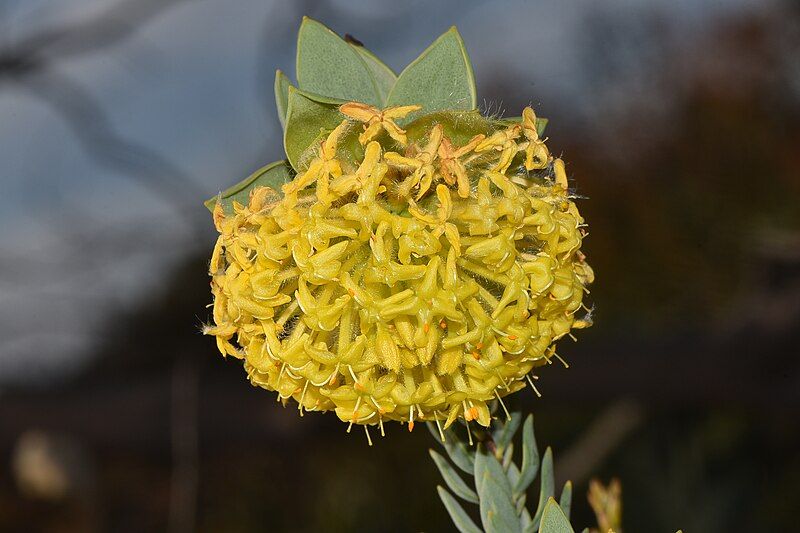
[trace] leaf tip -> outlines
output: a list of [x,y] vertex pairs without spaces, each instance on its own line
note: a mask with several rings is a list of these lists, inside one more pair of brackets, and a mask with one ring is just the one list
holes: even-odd
[[218,194],[208,199],[203,202],[204,205],[212,214],[216,205],[221,199],[221,193],[218,193]]

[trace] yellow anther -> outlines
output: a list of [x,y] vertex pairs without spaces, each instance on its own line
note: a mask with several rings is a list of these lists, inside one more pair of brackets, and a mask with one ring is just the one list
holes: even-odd
[[455,149],[449,139],[445,137],[442,138],[438,148],[439,166],[442,177],[448,185],[457,184],[458,195],[463,198],[469,197],[470,191],[470,183],[464,163],[459,159],[471,152],[485,139],[485,135],[480,134],[473,137],[468,143],[461,147]]
[[559,187],[565,191],[568,189],[568,182],[564,162],[560,158],[556,158],[554,162],[553,167],[555,178],[555,182]]
[[363,146],[373,139],[383,130],[387,132],[392,139],[404,146],[407,144],[406,132],[395,123],[395,119],[403,118],[410,113],[421,109],[420,105],[396,106],[381,110],[363,103],[352,102],[341,105],[339,109],[341,113],[364,124],[364,131],[359,137],[359,141]]

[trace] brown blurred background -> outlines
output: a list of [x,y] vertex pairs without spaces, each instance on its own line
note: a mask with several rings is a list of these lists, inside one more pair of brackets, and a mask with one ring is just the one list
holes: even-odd
[[214,241],[213,226],[201,201],[283,153],[271,92],[274,68],[293,71],[295,35],[303,13],[360,39],[398,71],[451,24],[458,25],[472,57],[484,110],[515,115],[529,102],[548,119],[551,150],[564,156],[591,231],[585,248],[598,277],[590,298],[596,304],[595,327],[560,348],[572,367],[548,367],[540,373],[541,400],[525,390],[510,400],[515,409],[535,412],[539,444],[554,446],[557,476],[575,480],[574,523],[581,528],[595,523],[584,497],[590,477],[622,479],[626,532],[795,531],[800,500],[800,107],[800,6],[787,1],[522,2],[393,2],[210,0],[6,0],[0,3],[0,342],[0,531],[452,531],[434,488],[441,480],[426,452],[435,443],[424,429],[410,434],[398,425],[372,447],[330,415],[299,415],[247,383],[239,362],[223,360],[198,328],[210,315],[206,262]]

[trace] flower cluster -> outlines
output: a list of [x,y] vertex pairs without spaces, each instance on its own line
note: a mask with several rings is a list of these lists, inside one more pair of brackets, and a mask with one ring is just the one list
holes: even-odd
[[[213,213],[219,236],[210,264],[214,323],[205,332],[215,336],[221,353],[241,359],[252,383],[277,392],[280,400],[295,399],[301,412],[334,410],[344,422],[383,426],[384,419],[406,422],[411,430],[415,420],[433,420],[447,427],[459,418],[488,426],[491,417],[487,403],[526,386],[532,370],[556,357],[554,341],[590,324],[588,316],[576,317],[593,274],[579,249],[584,235],[582,218],[568,192],[563,161],[552,157],[537,133],[534,112],[528,108],[519,122],[498,125],[456,147],[440,123],[432,126],[416,143],[395,122],[418,106],[379,110],[354,102],[340,107],[345,119],[318,146],[306,169],[283,187],[282,195],[267,187],[253,189],[248,205],[234,204],[233,213],[225,213],[219,203]],[[342,139],[357,133],[363,155],[355,159],[345,150]]]

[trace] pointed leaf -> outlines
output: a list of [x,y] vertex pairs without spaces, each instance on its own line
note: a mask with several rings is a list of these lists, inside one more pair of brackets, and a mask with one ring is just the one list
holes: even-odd
[[535,439],[533,424],[533,416],[528,414],[523,427],[523,441],[522,450],[523,454],[522,465],[519,478],[514,487],[514,493],[517,494],[523,493],[535,478],[538,472],[540,459],[537,445]]
[[289,79],[281,70],[277,70],[274,86],[277,112],[279,120],[283,129],[285,129],[286,117],[288,106],[288,91],[291,84]]
[[304,17],[298,35],[296,67],[299,88],[305,91],[347,101],[357,101],[376,106],[382,106],[382,100],[378,86],[370,69],[357,51],[326,26],[308,17]]
[[[518,467],[512,462],[506,471],[506,474],[512,487],[516,486],[519,478],[520,473]],[[521,496],[524,497],[524,492]]]
[[551,497],[547,502],[542,518],[539,533],[575,533],[564,513],[560,508],[554,498]]
[[443,487],[439,486],[437,488],[438,493],[454,524],[460,533],[466,533],[483,533],[463,509],[454,497],[447,492]]
[[504,471],[508,471],[510,465],[512,464],[514,447],[512,442],[505,449],[503,453],[503,457],[502,464]]
[[381,100],[381,107],[385,106],[388,95],[396,82],[397,76],[392,69],[385,64],[375,55],[363,46],[352,43],[348,43],[360,56],[370,70],[377,87]]
[[409,123],[417,116],[441,110],[471,110],[476,108],[476,89],[471,65],[462,40],[456,28],[452,28],[440,37],[401,73],[387,100],[387,106],[419,104],[423,106],[422,110],[407,117],[403,122]]
[[536,125],[537,135],[542,136],[544,132],[549,121],[549,119],[545,118],[541,118],[537,117],[536,120]]
[[344,117],[338,110],[339,101],[307,93],[290,86],[288,90],[288,101],[284,140],[285,151],[288,159],[295,170],[301,170],[301,157],[308,149],[340,124]]
[[522,414],[518,412],[511,413],[511,419],[500,425],[493,433],[493,438],[498,448],[505,449],[512,440],[518,429],[522,421]]
[[541,483],[538,506],[533,521],[535,527],[539,527],[544,509],[548,501],[554,495],[554,479],[553,466],[552,449],[548,447],[542,460],[541,477]]
[[450,458],[456,466],[469,475],[474,475],[474,459],[473,454],[464,442],[459,439],[456,433],[449,429],[444,431],[445,438],[445,442],[441,442],[439,433],[434,423],[428,421],[427,425],[429,430],[436,440],[441,443]]
[[250,191],[255,187],[260,186],[268,186],[280,192],[281,185],[293,179],[293,172],[287,161],[281,160],[265,166],[255,172],[242,181],[236,184],[217,195],[205,201],[204,204],[209,210],[213,212],[214,207],[218,201],[222,203],[224,210],[228,213],[232,212],[232,205],[234,200],[244,205],[248,204]]
[[473,503],[479,503],[478,496],[457,473],[445,458],[433,450],[429,450],[430,455],[434,461],[447,485],[455,494],[463,499]]
[[559,501],[559,505],[567,518],[569,518],[571,509],[572,495],[572,485],[571,481],[567,481],[563,487]]
[[470,452],[470,450],[467,444],[459,441],[453,442],[448,435],[448,440],[444,445],[446,451],[454,464],[467,473],[472,474],[474,471],[474,454]]
[[[528,500],[524,494],[517,499],[517,514],[521,516],[522,515],[528,515],[528,522],[532,521],[531,520],[531,516],[525,508],[525,502]],[[523,526],[526,524],[522,524]]]
[[484,530],[488,533],[521,533],[521,527],[512,498],[510,483],[494,454],[490,453],[481,444],[475,456],[475,474],[476,486],[480,500],[480,512]]
[[517,511],[520,516],[520,524],[523,529],[532,523],[532,519],[528,511],[525,507],[526,499],[524,495],[518,499],[516,506]]

